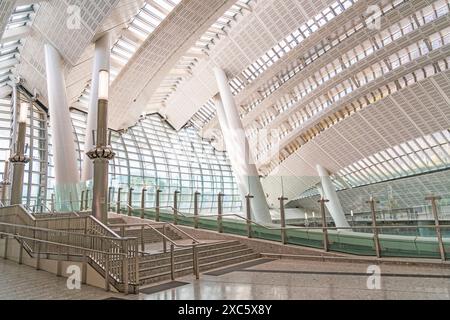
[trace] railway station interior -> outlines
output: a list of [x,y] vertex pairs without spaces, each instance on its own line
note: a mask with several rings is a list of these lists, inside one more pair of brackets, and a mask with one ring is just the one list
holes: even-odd
[[450,0],[0,0],[0,300],[361,300],[450,300]]

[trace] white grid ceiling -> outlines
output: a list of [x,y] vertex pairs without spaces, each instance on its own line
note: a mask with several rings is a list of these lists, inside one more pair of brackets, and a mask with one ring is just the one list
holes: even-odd
[[[193,76],[182,85],[200,93],[195,97],[195,101],[188,100],[184,103],[187,90],[177,90],[167,102],[167,115],[174,127],[178,128],[188,121],[192,115],[218,91],[212,71],[213,66],[217,66],[225,69],[231,78],[239,73],[246,67],[262,55],[276,43],[299,26],[315,16],[335,1],[305,1],[281,0],[275,1],[258,1],[252,5],[252,12],[236,22],[224,38],[217,42],[215,46],[210,50],[207,69],[200,65],[192,70]],[[209,85],[213,93],[209,95],[201,93],[205,88],[205,84]],[[180,115],[179,110],[184,110]]]
[[[112,85],[110,103],[110,125],[114,128],[121,128],[126,127],[134,123],[144,111],[153,94],[167,74],[186,52],[198,39],[235,1],[219,0],[211,0],[207,2],[200,0],[193,0],[189,1],[182,1],[168,16],[143,44],[127,65],[126,70],[119,75]],[[124,110],[127,110],[127,116],[124,118]]]
[[[64,66],[68,75],[72,67],[76,65],[95,35],[100,26],[119,0],[101,0],[97,1],[81,0],[51,0],[42,2],[41,3],[32,27],[32,31],[27,38],[21,56],[21,62],[17,69],[19,75],[26,79],[25,87],[32,92],[35,87],[42,96],[43,102],[46,102],[47,92],[45,77],[45,67],[44,44],[48,43],[52,45],[60,52],[64,59]],[[81,29],[69,29],[67,24],[68,18],[67,10],[69,6],[79,6],[81,15]],[[72,82],[70,76],[67,76],[68,83]]]
[[15,0],[2,0],[0,3],[0,38],[1,38],[6,27],[6,25],[14,8]]
[[326,168],[332,173],[337,172],[349,165],[376,153],[404,142],[450,128],[450,71],[446,71],[392,94],[389,98],[384,99],[354,114],[320,134],[291,155],[269,176],[263,180],[264,188],[274,189],[273,197],[278,197],[281,189],[280,176],[285,177],[284,186],[287,197],[293,199],[319,181],[315,166],[319,164]]

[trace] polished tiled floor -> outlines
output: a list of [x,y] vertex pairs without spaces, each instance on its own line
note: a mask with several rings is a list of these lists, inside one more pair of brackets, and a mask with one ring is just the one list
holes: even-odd
[[20,265],[15,262],[0,258],[0,300],[65,300],[69,299],[80,300],[105,299],[113,297],[120,298],[122,295],[107,292],[99,288],[83,285],[80,290],[69,290],[67,287],[67,279],[49,273],[41,270],[40,271],[28,266]]
[[[146,299],[278,299],[420,299],[450,299],[450,270],[432,268],[396,266],[381,266],[381,289],[368,289],[367,283],[369,274],[367,272],[368,265],[344,263],[325,263],[308,261],[288,260],[278,260],[219,276],[213,276],[203,275],[199,281],[191,281],[191,284],[154,294],[140,297]],[[188,277],[180,280],[188,281]]]
[[120,297],[128,299],[143,299],[147,300],[162,299],[168,300],[177,299],[201,299],[206,300],[243,299],[367,299],[450,299],[450,270],[425,267],[397,266],[381,266],[381,289],[368,289],[367,284],[368,276],[367,272],[368,264],[328,263],[292,260],[276,260],[217,276],[202,274],[200,280],[193,280],[190,275],[176,280],[187,282],[188,284],[148,295],[144,294],[124,296],[106,292],[101,289],[85,286],[80,290],[67,290],[66,280],[45,272],[0,259],[0,299],[103,299],[113,297]]

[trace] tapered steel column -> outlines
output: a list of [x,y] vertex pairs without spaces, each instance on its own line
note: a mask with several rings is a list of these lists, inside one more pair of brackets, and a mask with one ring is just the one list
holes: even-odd
[[53,155],[55,178],[55,189],[57,210],[67,211],[71,209],[68,203],[69,192],[72,192],[72,196],[78,200],[79,186],[79,169],[78,169],[76,148],[73,135],[73,131],[66,91],[66,84],[63,67],[62,58],[58,51],[51,45],[45,43],[45,59],[49,109],[54,153]]
[[108,177],[109,161],[113,159],[115,155],[112,149],[108,144],[107,137],[108,128],[107,126],[108,116],[107,112],[108,106],[108,99],[109,73],[106,71],[100,71],[99,94],[98,106],[96,147],[87,153],[88,157],[94,162],[94,178],[92,210],[95,217],[105,224],[107,224],[108,216],[107,200],[108,186]]
[[11,185],[9,178],[10,173],[9,172],[9,157],[5,160],[4,164],[4,168],[3,181],[1,182],[2,186],[1,201],[3,204],[3,205],[7,205],[7,200],[9,200],[9,196],[8,191],[10,183]]
[[[321,196],[329,200],[326,205],[330,214],[332,217],[337,228],[346,228],[351,227],[347,221],[339,199],[337,195],[336,190],[326,169],[319,165],[316,166],[319,175],[321,179],[321,183],[322,191]],[[351,229],[346,229],[344,230],[348,231]]]
[[25,150],[26,124],[27,115],[28,111],[28,103],[22,103],[20,109],[20,113],[18,118],[15,120],[18,121],[18,127],[16,147],[15,154],[9,159],[13,166],[13,178],[11,192],[11,199],[10,203],[13,205],[18,204],[22,204],[22,197],[24,176],[24,172],[25,164],[29,162],[29,158],[24,154]]
[[281,240],[283,244],[286,244],[287,243],[286,234],[286,228],[285,230],[286,225],[285,212],[285,208],[284,204],[285,200],[288,200],[288,198],[287,198],[282,195],[278,200],[280,201],[280,216],[281,234]]
[[198,229],[198,222],[199,216],[198,218],[199,212],[199,200],[200,192],[196,191],[194,194],[194,228]]
[[222,130],[227,151],[233,171],[237,181],[242,201],[244,201],[245,197],[248,193],[252,193],[255,197],[252,207],[252,214],[256,222],[263,223],[272,223],[269,208],[266,198],[253,157],[245,131],[229,84],[229,80],[224,70],[218,68],[214,68],[214,73],[220,94],[214,97],[219,123]]

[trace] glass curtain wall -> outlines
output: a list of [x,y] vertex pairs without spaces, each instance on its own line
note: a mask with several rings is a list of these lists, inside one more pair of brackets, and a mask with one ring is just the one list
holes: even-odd
[[[202,213],[217,212],[217,194],[221,191],[224,195],[223,212],[240,212],[242,208],[239,192],[226,153],[215,150],[208,141],[202,140],[193,126],[186,127],[177,132],[157,114],[147,116],[123,132],[111,132],[111,142],[117,157],[110,163],[111,202],[116,201],[118,189],[122,188],[121,200],[125,203],[130,186],[134,189],[132,199],[134,207],[140,208],[142,187],[146,187],[146,207],[155,207],[155,197],[156,187],[161,190],[160,206],[173,206],[173,192],[180,191],[178,202],[180,211],[193,213],[194,207],[194,191],[200,192],[199,207]],[[25,167],[23,202],[33,209],[39,210],[39,206],[46,205],[50,208],[50,199],[54,189],[54,174],[52,136],[52,129],[48,125],[47,112],[34,102],[28,112],[28,124],[26,141],[28,154],[32,160]],[[3,180],[4,160],[12,146],[14,132],[12,128],[14,112],[11,99],[0,99],[0,169],[0,176]],[[77,149],[79,169],[83,158],[87,113],[73,108],[71,114],[75,144]],[[20,93],[21,100],[31,101],[27,95]]]
[[[225,194],[223,204],[224,212],[241,212],[241,200],[226,153],[214,150],[208,141],[202,140],[194,127],[186,127],[177,132],[158,115],[154,114],[141,119],[135,126],[129,128],[124,132],[111,131],[111,143],[116,155],[110,166],[111,203],[116,201],[119,188],[121,188],[121,201],[127,201],[129,189],[133,187],[132,196],[133,207],[140,208],[142,188],[146,188],[145,202],[146,207],[155,207],[155,195],[157,187],[161,190],[160,207],[173,205],[174,191],[180,191],[178,202],[180,211],[192,213],[194,209],[194,200],[193,195],[195,191],[201,192],[199,206],[201,213],[217,212],[217,195],[220,191]],[[73,109],[71,113],[75,140],[79,155],[80,166],[84,147],[86,120],[86,113]]]

